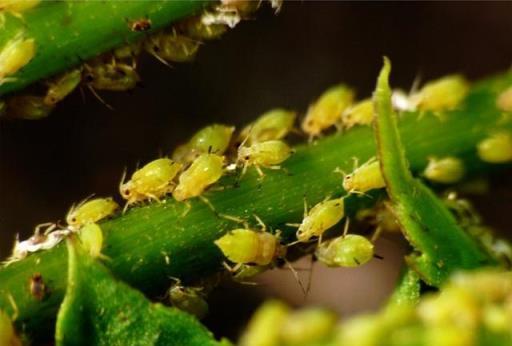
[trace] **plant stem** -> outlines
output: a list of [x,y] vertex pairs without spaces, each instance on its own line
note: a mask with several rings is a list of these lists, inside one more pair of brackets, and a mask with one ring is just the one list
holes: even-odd
[[[228,231],[240,225],[221,217],[217,213],[235,216],[256,224],[253,215],[259,216],[271,230],[281,229],[284,242],[292,240],[297,229],[284,225],[302,221],[304,197],[310,206],[329,196],[344,196],[341,174],[335,172],[336,167],[349,172],[353,167],[353,158],[357,157],[361,163],[376,155],[375,139],[371,127],[356,127],[347,132],[327,136],[313,143],[296,147],[296,153],[282,165],[284,169],[277,171],[265,170],[266,176],[261,182],[252,167],[237,185],[238,176],[224,176],[219,185],[223,190],[214,188],[204,195],[215,208],[216,214],[204,203],[198,199],[190,201],[190,211],[183,217],[186,205],[169,198],[161,203],[149,203],[143,206],[129,209],[126,213],[101,223],[106,238],[103,253],[111,259],[105,263],[116,277],[152,296],[161,295],[170,283],[170,277],[190,280],[221,270],[223,258],[213,241]],[[512,125],[495,106],[496,94],[512,83],[512,74],[505,75],[475,84],[460,110],[444,113],[442,118],[426,115],[420,118],[415,113],[407,114],[400,120],[399,129],[411,170],[416,173],[425,167],[428,156],[456,156],[464,160],[468,172],[475,173],[491,170],[491,166],[480,161],[475,156],[476,144],[497,128],[512,131]],[[33,254],[22,260],[0,269],[0,308],[13,313],[11,300],[15,301],[18,311],[18,325],[31,332],[51,333],[50,322],[55,316],[66,287],[67,257],[65,244],[61,244],[50,250]],[[47,299],[39,302],[29,294],[29,280],[34,273],[40,273],[50,290]],[[376,202],[375,198],[353,195],[346,199],[346,211],[349,216],[363,204],[367,205]]]
[[[19,90],[36,81],[46,78],[80,64],[84,61],[119,46],[141,38],[147,33],[163,27],[180,18],[190,15],[204,7],[208,0],[184,0],[162,1],[143,0],[127,1],[111,0],[113,1],[43,1],[33,8],[23,12],[21,17],[5,14],[5,25],[0,31],[0,47],[21,32],[28,38],[35,38],[36,53],[33,59],[16,73],[12,75],[13,81],[0,84],[0,96]],[[135,32],[130,29],[130,21],[148,18],[151,22],[151,28],[144,32]]]

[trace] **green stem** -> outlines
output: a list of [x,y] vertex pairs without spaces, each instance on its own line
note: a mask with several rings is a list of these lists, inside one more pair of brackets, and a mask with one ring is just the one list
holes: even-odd
[[[104,262],[116,277],[152,296],[161,295],[170,283],[170,277],[178,277],[184,280],[191,280],[222,269],[223,256],[212,242],[237,225],[216,215],[205,203],[196,199],[190,202],[191,210],[186,216],[182,216],[186,206],[170,198],[161,203],[149,203],[140,207],[130,209],[125,213],[101,224],[105,234],[104,254],[112,259]],[[224,190],[214,189],[204,194],[219,213],[245,218],[255,224],[253,214],[257,215],[272,229],[281,229],[284,241],[293,240],[296,229],[285,225],[302,220],[304,197],[310,206],[328,197],[344,195],[341,176],[335,169],[351,171],[354,157],[363,162],[376,155],[375,139],[371,127],[356,127],[345,133],[327,136],[312,144],[298,146],[294,155],[283,164],[283,170],[275,171],[267,170],[264,180],[260,181],[254,170],[250,168],[238,185],[236,176],[225,176],[220,183]],[[475,145],[492,131],[498,128],[512,131],[512,122],[500,121],[502,113],[495,106],[496,93],[512,83],[512,74],[507,74],[475,85],[461,110],[446,114],[443,121],[433,116],[423,116],[420,120],[415,113],[403,117],[399,125],[400,133],[412,171],[417,172],[425,166],[428,155],[453,155],[463,159],[469,172],[488,171],[492,167],[475,158]],[[48,321],[55,316],[66,287],[67,257],[65,245],[61,244],[50,250],[30,255],[25,259],[0,269],[0,308],[13,313],[9,297],[15,301],[18,309],[18,325],[31,332],[48,333],[51,329]],[[29,294],[29,280],[34,273],[40,273],[50,289],[46,300],[38,301]],[[363,202],[367,205],[375,202],[375,198],[364,196],[352,196],[346,199],[347,214],[352,214]]]
[[[163,27],[182,17],[193,14],[205,6],[208,0],[184,0],[162,1],[145,0],[125,1],[114,0],[106,1],[93,1],[43,1],[35,7],[24,12],[21,17],[5,14],[5,27],[0,30],[0,47],[19,33],[23,32],[26,38],[35,38],[36,54],[30,62],[12,76],[13,81],[0,84],[0,96],[19,90],[34,82],[67,70],[99,54],[143,37],[147,33]],[[151,27],[149,31],[143,32],[135,32],[130,29],[130,21],[145,18],[151,20]]]

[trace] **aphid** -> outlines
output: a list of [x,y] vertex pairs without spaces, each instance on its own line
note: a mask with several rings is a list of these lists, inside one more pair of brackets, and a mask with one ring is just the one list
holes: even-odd
[[242,175],[244,174],[249,166],[254,166],[261,177],[265,176],[261,168],[262,167],[273,169],[278,169],[281,167],[278,165],[288,159],[293,152],[291,148],[282,140],[270,140],[264,142],[256,143],[249,146],[244,146],[243,144],[238,148],[237,161],[243,163],[243,168]]
[[379,161],[374,157],[369,160],[361,166],[357,168],[350,174],[345,175],[343,181],[343,188],[349,193],[358,193],[363,194],[368,191],[373,189],[377,189],[385,187],[385,182],[381,172]]
[[321,95],[309,108],[305,118],[302,123],[302,130],[311,137],[319,136],[323,130],[338,124],[344,111],[348,109],[352,104],[354,97],[354,92],[345,85],[341,84],[330,88]]
[[36,273],[30,278],[29,287],[30,293],[35,299],[39,301],[43,300],[46,296],[48,292],[48,288],[44,282],[42,275],[40,273]]
[[200,196],[205,189],[219,180],[223,176],[224,157],[216,154],[209,153],[205,154],[202,154],[196,158],[189,168],[180,175],[178,184],[176,188],[173,192],[173,197],[178,201],[182,201],[194,197]]
[[448,156],[440,159],[433,157],[429,157],[428,164],[423,173],[426,178],[434,182],[447,184],[454,183],[461,180],[465,173],[464,163],[459,159],[455,157]]
[[152,26],[152,21],[148,18],[142,18],[137,20],[131,21],[129,23],[129,27],[131,31],[136,32],[142,32],[150,30]]
[[87,224],[96,222],[113,215],[120,206],[111,198],[97,198],[87,201],[88,200],[82,202],[77,206],[72,206],[66,217],[66,220],[71,230],[77,230],[81,227]]
[[208,312],[208,304],[205,299],[206,294],[202,287],[188,287],[181,285],[180,280],[169,289],[169,299],[172,305],[181,310],[185,311],[194,315],[200,319],[204,318]]
[[[343,235],[327,242],[319,244],[315,252],[315,255],[319,261],[330,267],[356,267],[365,264],[374,257],[374,246],[372,242],[363,236],[355,234],[347,234],[348,228],[348,220],[345,225],[345,229]],[[378,237],[378,232],[376,232],[373,238]]]
[[329,337],[337,321],[337,317],[336,314],[328,310],[321,308],[309,308],[294,312],[288,316],[282,326],[280,335],[282,344],[287,345],[302,345],[313,344],[316,342],[320,342]]
[[411,96],[418,107],[416,108],[421,111],[437,111],[450,110],[456,108],[465,97],[469,89],[469,84],[466,79],[459,75],[450,75],[428,83],[417,93]]
[[308,212],[306,205],[303,221],[299,226],[296,235],[298,242],[307,242],[313,237],[321,237],[325,231],[337,224],[345,215],[344,208],[344,197],[334,199],[327,199],[317,204]]
[[14,74],[28,63],[35,55],[36,49],[35,40],[31,38],[24,38],[24,34],[20,33],[4,45],[0,52],[0,85],[13,79],[7,77]]
[[232,270],[236,271],[241,264],[253,264],[261,266],[265,266],[271,264],[276,259],[284,256],[286,252],[286,248],[280,244],[278,236],[264,231],[256,231],[248,229],[234,229],[214,242],[221,250],[226,257],[232,262],[239,266]]
[[16,317],[10,317],[2,310],[0,310],[0,345],[11,346],[22,346],[23,344],[19,337],[16,334],[14,326],[12,322]]
[[503,163],[507,162],[512,161],[512,137],[509,133],[505,132],[499,132],[483,140],[478,143],[477,148],[478,155],[480,159],[486,162],[493,163]]
[[283,138],[292,130],[296,117],[296,113],[285,109],[277,108],[278,109],[273,109],[263,114],[254,122],[245,127],[241,132],[238,139],[244,141],[249,145],[272,140],[278,140]]
[[19,95],[11,97],[7,100],[7,114],[9,117],[23,119],[31,120],[35,120],[40,119],[46,117],[50,114],[54,107],[54,105],[50,105],[46,104],[44,98],[39,96],[23,95]]
[[206,127],[200,130],[185,144],[177,147],[173,153],[172,158],[176,161],[184,163],[192,162],[199,154],[206,153],[212,153],[221,155],[225,152],[229,145],[235,128],[231,126],[222,125],[218,124],[214,124]]
[[89,223],[80,228],[79,233],[79,239],[81,243],[83,249],[87,251],[91,257],[96,258],[100,257],[104,257],[101,252],[103,245],[103,233],[101,228],[98,224],[94,223]]
[[[57,245],[60,241],[67,237],[71,232],[71,231],[67,229],[61,230],[55,230],[48,233],[41,234],[38,230],[37,227],[35,234],[27,240],[22,241],[20,242],[17,236],[14,246],[13,251],[10,257],[6,260],[5,265],[15,262],[24,258],[29,254],[38,251],[50,249]],[[53,229],[53,226],[49,228]]]
[[220,38],[227,30],[227,26],[222,24],[217,24],[205,25],[202,20],[201,16],[195,17],[188,18],[179,23],[178,25],[182,32],[192,39],[199,40],[212,40]]
[[42,0],[0,0],[0,28],[3,28],[5,25],[5,13],[9,13],[14,16],[18,18],[23,19],[22,13],[38,5]]
[[150,162],[140,169],[134,172],[130,180],[125,183],[122,178],[119,188],[120,192],[123,198],[127,200],[126,206],[148,199],[152,199],[158,201],[163,196],[173,191],[175,186],[174,179],[181,170],[182,165],[167,158],[162,158]]
[[83,73],[83,80],[91,89],[117,91],[126,91],[135,88],[140,79],[140,78],[133,66],[122,63],[100,63],[91,65],[86,64]]
[[136,59],[140,54],[142,50],[142,41],[137,41],[118,48],[113,51],[112,54],[114,61],[130,61],[132,67],[135,68],[136,66]]
[[496,103],[497,107],[502,111],[507,112],[512,112],[512,87],[510,87],[506,89],[506,90],[499,94],[498,99],[497,97]]
[[360,102],[349,108],[342,114],[341,121],[343,126],[347,129],[357,125],[370,125],[373,121],[374,111],[373,102],[371,99],[367,99]]
[[192,60],[199,49],[200,41],[194,40],[185,36],[177,34],[176,32],[168,33],[161,32],[148,38],[144,46],[147,52],[149,53],[165,64],[168,62],[187,62]]
[[385,202],[379,202],[373,207],[369,209],[361,209],[357,211],[356,216],[356,220],[370,225],[376,228],[376,233],[381,232],[396,233],[401,231],[401,228],[391,210],[390,211]]
[[239,346],[273,346],[281,344],[279,340],[282,326],[288,317],[290,312],[288,307],[280,301],[273,300],[269,300],[262,305],[256,312],[251,319],[245,332],[239,341]]
[[82,73],[80,69],[75,69],[60,76],[56,79],[48,83],[49,85],[48,89],[43,101],[45,104],[51,106],[56,104],[63,99],[68,95],[78,86],[81,81]]

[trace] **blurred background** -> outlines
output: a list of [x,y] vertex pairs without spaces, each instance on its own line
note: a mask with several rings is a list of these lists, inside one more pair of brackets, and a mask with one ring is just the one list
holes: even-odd
[[[512,46],[510,42],[512,2],[383,2],[287,1],[277,17],[265,4],[252,20],[245,21],[218,41],[205,43],[192,64],[176,64],[172,69],[145,55],[139,65],[144,85],[129,93],[99,93],[115,110],[109,110],[87,91],[75,93],[64,101],[49,118],[37,121],[0,121],[0,259],[8,256],[17,232],[24,238],[29,237],[35,224],[63,219],[70,205],[94,193],[101,196],[115,194],[123,171],[167,153],[202,126],[214,122],[242,125],[272,107],[287,107],[304,113],[309,103],[330,85],[340,82],[348,83],[357,90],[358,97],[367,97],[372,90],[384,55],[388,55],[393,61],[392,85],[408,90],[417,76],[427,80],[451,73],[462,73],[473,80],[508,69],[512,61]],[[378,244],[378,253],[384,257],[358,269],[333,270],[315,265],[311,294],[305,300],[290,271],[280,270],[263,275],[258,286],[229,286],[216,291],[211,298],[211,314],[206,321],[220,335],[230,336],[265,296],[280,297],[295,305],[306,303],[329,306],[345,315],[377,308],[392,288],[405,250],[401,240],[382,237]],[[511,221],[499,216],[512,206],[512,182],[504,173],[491,178],[491,193],[474,201],[488,223],[505,233]],[[306,259],[296,266],[308,268],[310,261]],[[306,281],[310,272],[305,271],[300,273]]]

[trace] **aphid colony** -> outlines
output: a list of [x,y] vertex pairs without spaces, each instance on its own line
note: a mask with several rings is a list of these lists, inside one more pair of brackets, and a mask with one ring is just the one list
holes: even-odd
[[[0,102],[0,114],[4,113],[11,118],[36,119],[46,117],[55,107],[57,103],[61,101],[78,87],[85,87],[97,98],[108,107],[110,107],[100,96],[97,91],[103,90],[112,91],[125,91],[135,88],[141,80],[137,71],[137,61],[143,50],[166,65],[192,61],[197,53],[202,41],[217,39],[229,28],[233,27],[241,20],[250,16],[260,5],[259,1],[236,0],[238,1],[226,1],[198,16],[185,19],[169,28],[150,34],[141,40],[116,49],[86,62],[81,66],[49,79],[40,86],[42,90],[39,94],[17,95]],[[25,37],[24,33],[20,32],[0,48],[0,85],[15,80],[13,76],[35,56],[37,44],[33,38]],[[22,18],[22,12],[36,6],[41,0],[16,1],[12,0],[0,0],[0,28],[6,12]],[[127,30],[144,33],[152,28],[151,19],[143,17],[127,21]],[[271,5],[277,10],[280,6],[280,1],[272,1]]]

